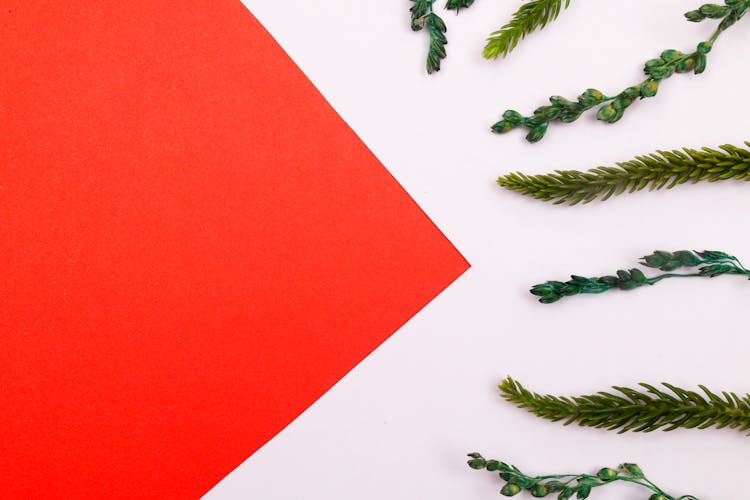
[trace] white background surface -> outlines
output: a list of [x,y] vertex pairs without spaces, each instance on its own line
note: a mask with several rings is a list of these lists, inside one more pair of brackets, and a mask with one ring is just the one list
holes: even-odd
[[[662,84],[658,97],[634,104],[617,125],[604,125],[589,114],[571,125],[553,124],[541,144],[527,145],[520,130],[502,137],[491,134],[488,127],[509,107],[527,114],[555,94],[573,98],[590,86],[611,95],[642,79],[642,63],[668,48],[687,51],[712,34],[716,22],[688,23],[681,14],[700,5],[698,0],[576,0],[557,22],[529,38],[505,61],[489,62],[481,58],[484,36],[505,22],[521,2],[481,0],[458,16],[446,13],[450,53],[439,74],[428,77],[423,70],[428,36],[408,29],[408,0],[244,0],[248,6],[370,148],[474,266],[292,424],[207,494],[208,499],[476,500],[497,498],[502,483],[492,474],[467,469],[464,454],[473,451],[513,463],[529,473],[591,472],[626,461],[638,462],[655,482],[674,494],[693,494],[704,500],[737,500],[748,497],[744,485],[750,459],[750,439],[730,430],[618,435],[588,428],[562,427],[513,408],[498,397],[496,383],[510,374],[535,391],[570,395],[594,392],[615,385],[667,381],[693,389],[700,383],[718,390],[749,391],[747,314],[750,286],[741,278],[666,281],[650,289],[571,298],[550,306],[539,305],[527,291],[531,284],[576,273],[595,276],[634,266],[638,258],[655,249],[721,249],[750,261],[750,239],[747,231],[748,185],[736,182],[680,187],[668,192],[627,194],[605,203],[573,208],[552,206],[502,190],[493,182],[498,175],[516,170],[535,173],[607,165],[658,149],[741,144],[748,134],[750,72],[745,57],[750,41],[750,18],[721,37],[702,76],[677,75]],[[592,499],[647,499],[646,490],[620,484],[595,491]]]

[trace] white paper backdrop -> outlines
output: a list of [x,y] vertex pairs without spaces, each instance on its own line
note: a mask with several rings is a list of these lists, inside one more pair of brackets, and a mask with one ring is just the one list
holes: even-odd
[[[675,494],[692,493],[704,500],[739,500],[748,496],[741,489],[750,460],[750,439],[730,430],[618,435],[598,430],[561,426],[538,419],[501,401],[495,385],[508,374],[537,391],[573,395],[606,389],[610,386],[667,381],[694,389],[700,383],[719,390],[750,391],[748,368],[750,337],[746,326],[750,285],[741,278],[666,281],[651,289],[572,298],[550,306],[539,305],[526,291],[534,283],[576,274],[599,275],[634,265],[638,258],[655,249],[722,249],[750,261],[750,238],[746,232],[750,185],[735,182],[680,187],[668,192],[634,194],[583,207],[555,207],[502,190],[494,182],[498,175],[516,170],[541,174],[558,168],[591,168],[661,149],[739,144],[750,138],[750,75],[746,49],[750,44],[750,18],[728,31],[716,45],[703,76],[677,75],[662,84],[658,97],[634,104],[617,125],[604,125],[589,115],[570,125],[553,125],[541,144],[526,144],[521,130],[502,137],[491,134],[488,127],[509,107],[528,114],[553,94],[573,98],[590,86],[612,94],[642,79],[642,63],[668,48],[688,51],[712,33],[716,22],[688,23],[681,14],[700,5],[700,0],[576,0],[557,22],[526,40],[506,61],[488,62],[481,58],[484,36],[502,24],[522,2],[481,0],[458,16],[447,14],[449,54],[440,73],[429,77],[423,71],[427,37],[408,28],[408,0],[244,0],[248,6],[371,149],[472,264],[471,269],[293,423],[212,490],[206,499],[397,500],[403,499],[474,500],[497,498],[502,483],[493,475],[467,469],[464,454],[473,451],[511,462],[530,473],[591,472],[626,461],[638,462],[653,480]],[[596,499],[645,499],[645,491],[622,485],[595,491]]]

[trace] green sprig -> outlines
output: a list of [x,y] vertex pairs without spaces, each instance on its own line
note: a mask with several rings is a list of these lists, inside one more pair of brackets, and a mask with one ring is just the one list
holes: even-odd
[[700,429],[729,427],[744,432],[750,431],[750,394],[741,397],[732,392],[722,392],[720,396],[701,385],[702,394],[664,383],[665,390],[641,382],[639,389],[614,386],[614,393],[602,391],[591,395],[568,397],[538,394],[530,391],[509,376],[499,386],[503,399],[542,418],[567,425],[576,423],[581,426],[601,428],[620,433],[633,432],[671,431],[680,428]]
[[411,0],[413,4],[410,10],[411,14],[411,27],[413,31],[420,31],[426,28],[429,36],[429,45],[426,63],[426,68],[429,75],[440,70],[441,62],[447,55],[445,48],[448,42],[446,36],[447,28],[443,20],[433,10],[433,4],[435,0]]
[[537,108],[531,116],[524,116],[513,110],[506,111],[500,120],[491,127],[494,133],[504,133],[519,127],[527,128],[526,141],[535,142],[542,140],[552,120],[567,123],[575,121],[585,112],[599,105],[596,118],[607,123],[614,123],[620,120],[629,106],[639,99],[649,98],[656,95],[661,82],[676,73],[702,73],[706,67],[708,55],[719,36],[743,17],[750,6],[750,0],[725,0],[725,5],[707,4],[685,14],[689,21],[697,22],[707,19],[722,19],[711,39],[698,44],[695,51],[686,54],[672,49],[663,51],[659,57],[646,62],[644,70],[648,79],[613,96],[608,96],[596,89],[588,89],[573,102],[559,96],[550,97],[551,104]]
[[538,29],[542,29],[549,23],[557,19],[561,11],[568,8],[571,0],[531,0],[521,6],[509,22],[490,35],[483,52],[485,58],[490,59],[507,56],[518,44],[525,37]]
[[516,467],[497,460],[487,460],[480,454],[475,452],[467,455],[471,458],[468,462],[469,467],[475,470],[485,470],[499,473],[500,477],[505,483],[500,492],[502,495],[510,497],[526,491],[534,497],[545,497],[549,495],[557,494],[558,500],[568,500],[574,496],[580,500],[588,498],[594,489],[618,482],[625,482],[638,485],[650,491],[649,500],[699,500],[690,494],[676,497],[667,493],[647,478],[643,471],[637,464],[625,463],[615,469],[607,467],[600,469],[597,474],[561,474],[537,476],[531,476],[524,473]]
[[[576,170],[558,170],[551,174],[527,175],[519,172],[501,176],[497,181],[502,187],[545,201],[552,201],[556,204],[585,204],[599,198],[603,201],[627,191],[631,193],[649,187],[650,191],[665,188],[669,189],[688,182],[693,184],[703,181],[713,182],[730,179],[750,181],[750,150],[732,145],[721,145],[721,151],[705,147],[700,150],[690,149],[663,151],[643,156],[637,156],[634,160],[616,163],[617,167],[598,167],[584,172]],[[746,146],[750,148],[750,142],[745,142]]]
[[[596,294],[605,292],[612,289],[629,290],[648,285],[653,285],[664,279],[680,277],[714,277],[722,275],[737,275],[750,276],[750,271],[744,268],[737,258],[720,251],[709,251],[697,252],[683,250],[674,252],[656,251],[652,254],[645,256],[640,264],[644,266],[659,269],[667,273],[648,278],[640,269],[620,270],[614,275],[592,278],[575,275],[568,282],[550,281],[531,287],[530,293],[539,297],[539,302],[546,304],[557,302],[563,297],[581,294]],[[688,268],[700,266],[698,272],[681,274],[669,272],[681,268]]]
[[[426,62],[426,68],[429,75],[440,70],[442,60],[447,57],[446,46],[448,44],[447,35],[447,27],[444,21],[438,14],[434,12],[433,5],[436,0],[411,0],[412,4],[410,9],[411,17],[411,27],[413,31],[421,31],[426,28],[429,36],[429,44]],[[448,0],[444,8],[458,12],[463,8],[467,8],[471,6],[475,0]]]

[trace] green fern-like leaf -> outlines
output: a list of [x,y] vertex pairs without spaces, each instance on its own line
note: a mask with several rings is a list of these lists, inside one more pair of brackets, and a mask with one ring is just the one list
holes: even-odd
[[557,18],[562,10],[569,6],[571,0],[531,0],[521,6],[506,25],[491,34],[484,49],[484,57],[488,59],[494,59],[500,56],[505,57],[514,49],[523,38],[538,29],[542,29],[549,23]]
[[509,377],[500,384],[501,395],[506,400],[542,418],[567,425],[575,423],[579,425],[617,431],[621,433],[630,432],[651,432],[659,429],[669,431],[680,428],[706,429],[711,427],[736,429],[743,432],[750,430],[750,394],[741,397],[732,392],[723,392],[719,395],[700,385],[703,394],[664,383],[664,390],[642,382],[640,389],[613,386],[616,393],[606,392],[574,397],[560,397],[552,395],[541,395],[528,390],[515,380]]
[[[411,18],[411,28],[415,31],[420,31],[426,28],[429,36],[429,45],[426,63],[427,74],[431,74],[440,70],[441,66],[441,62],[446,56],[446,51],[445,47],[448,42],[446,35],[447,28],[442,18],[433,11],[433,4],[435,0],[412,0],[412,7],[410,8]],[[468,0],[455,0],[457,7],[466,6]],[[472,0],[467,4],[469,5],[474,1]]]
[[745,142],[746,148],[729,145],[720,146],[721,151],[709,148],[660,151],[654,154],[639,156],[630,161],[618,163],[616,167],[598,167],[584,172],[576,170],[558,170],[551,174],[529,175],[518,172],[499,177],[498,182],[504,188],[545,201],[552,201],[556,204],[567,203],[573,205],[581,202],[588,203],[598,198],[603,201],[627,191],[631,193],[648,187],[651,191],[665,188],[670,189],[680,184],[689,183],[694,184],[703,181],[713,182],[730,179],[750,181],[750,142]]
[[446,26],[442,19],[432,11],[426,16],[425,21],[429,34],[430,40],[427,58],[427,72],[430,74],[439,71],[441,66],[441,62],[446,56],[445,46],[448,42],[445,34],[447,30]]

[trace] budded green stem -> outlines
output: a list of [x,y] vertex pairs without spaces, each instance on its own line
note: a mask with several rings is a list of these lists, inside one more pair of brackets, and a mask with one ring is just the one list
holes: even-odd
[[739,275],[750,276],[750,271],[743,267],[737,258],[720,251],[705,251],[701,252],[681,250],[674,252],[657,251],[652,254],[643,257],[642,265],[664,271],[671,271],[681,268],[699,267],[698,272],[690,273],[673,273],[669,272],[649,278],[640,270],[636,268],[628,270],[618,270],[616,275],[591,278],[575,275],[567,282],[551,281],[536,285],[531,288],[530,293],[539,297],[539,302],[546,304],[554,303],[566,296],[585,294],[599,294],[613,289],[630,290],[644,286],[653,285],[664,279],[671,278],[702,277],[714,277],[722,275]]
[[530,476],[524,473],[516,467],[497,460],[487,460],[478,453],[470,453],[469,467],[476,470],[485,470],[499,473],[500,478],[506,482],[500,493],[505,496],[514,496],[526,490],[534,497],[544,497],[551,494],[557,494],[558,500],[567,500],[575,496],[580,500],[588,498],[594,489],[618,482],[625,482],[637,485],[647,489],[652,493],[648,500],[699,500],[690,494],[677,497],[668,494],[648,479],[638,465],[630,463],[622,464],[616,469],[606,467],[599,470],[596,475],[586,474],[565,474]]
[[722,19],[715,32],[708,40],[698,44],[695,51],[686,54],[672,49],[663,51],[659,57],[646,62],[644,70],[647,76],[644,81],[628,88],[616,95],[609,96],[596,89],[588,89],[578,97],[576,101],[571,101],[559,96],[550,97],[550,105],[537,108],[531,116],[524,116],[514,110],[505,111],[501,120],[491,126],[494,133],[505,133],[519,127],[529,129],[526,138],[529,142],[536,142],[543,139],[552,120],[567,123],[575,121],[585,112],[598,106],[597,119],[609,123],[615,123],[622,118],[626,109],[638,99],[650,98],[657,94],[661,82],[674,74],[692,72],[699,75],[706,69],[707,57],[718,37],[726,30],[742,18],[750,7],[750,0],[725,0],[725,5],[705,4],[698,9],[684,14],[689,21],[698,22],[707,19]]

